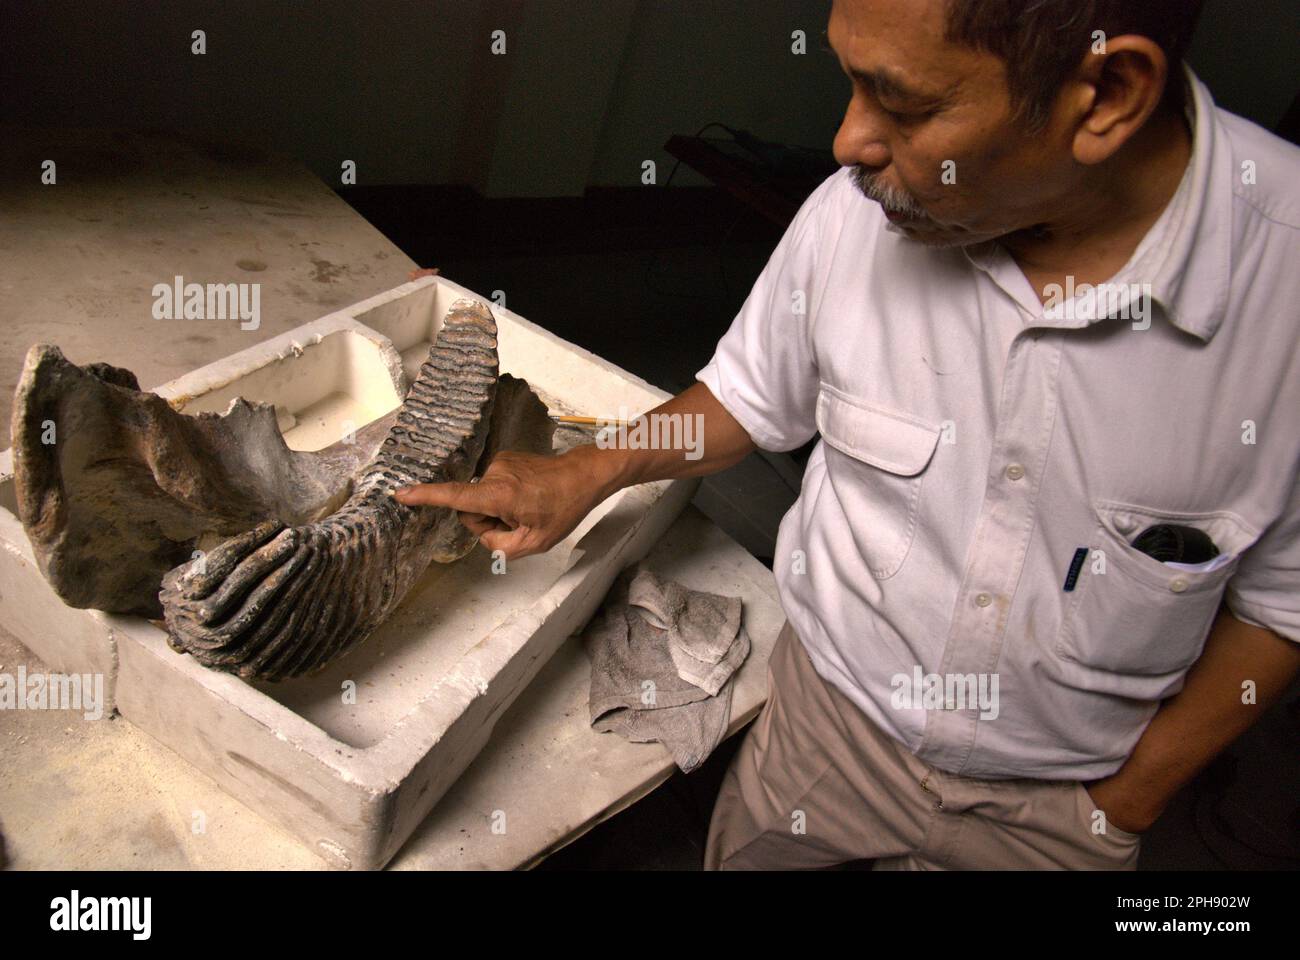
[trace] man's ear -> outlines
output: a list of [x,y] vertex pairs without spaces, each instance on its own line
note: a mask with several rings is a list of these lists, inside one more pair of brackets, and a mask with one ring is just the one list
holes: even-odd
[[1169,71],[1168,61],[1161,47],[1149,38],[1138,35],[1123,35],[1104,39],[1104,52],[1086,54],[1071,85],[1072,102],[1080,110],[1073,142],[1073,153],[1077,162],[1090,165],[1102,162],[1115,154],[1147,121],[1161,103]]

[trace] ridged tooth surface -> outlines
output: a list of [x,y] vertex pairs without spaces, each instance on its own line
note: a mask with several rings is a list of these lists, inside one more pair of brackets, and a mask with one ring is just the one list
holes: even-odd
[[271,520],[218,546],[203,561],[179,566],[164,577],[160,597],[173,647],[185,650],[207,666],[231,671],[250,679],[277,680],[314,672],[355,646],[383,621],[456,532],[455,513],[443,508],[408,508],[390,497],[393,490],[408,484],[470,479],[482,454],[498,382],[496,327],[488,307],[471,299],[453,303],[429,355],[372,464],[361,475],[350,498],[334,514],[314,524],[288,528]]
[[[269,542],[254,550],[239,562],[214,593],[197,604],[195,611],[197,620],[204,625],[226,624],[231,620],[237,621],[224,630],[237,628],[239,619],[249,616],[244,612],[248,605],[245,600],[251,593],[265,595],[261,589],[268,577],[287,561],[291,561],[299,545],[294,529],[285,529]],[[231,612],[234,608],[240,611],[231,617]]]
[[276,640],[283,638],[285,629],[292,631],[293,617],[304,609],[305,594],[316,581],[320,568],[328,562],[327,540],[318,529],[308,537],[304,545],[305,564],[300,573],[284,590],[277,603],[270,607],[254,629],[248,632],[241,647],[222,656],[221,663],[234,664],[254,675],[281,652]]
[[250,530],[231,538],[207,556],[203,565],[192,564],[185,576],[183,583],[188,595],[196,599],[204,599],[223,583],[241,560],[252,550],[263,545],[283,529],[285,524],[272,520],[262,523]]

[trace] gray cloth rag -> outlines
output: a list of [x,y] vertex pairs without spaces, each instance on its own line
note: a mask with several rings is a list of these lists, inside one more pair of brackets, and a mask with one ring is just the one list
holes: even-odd
[[680,769],[688,773],[706,759],[724,736],[730,714],[734,672],[749,654],[750,640],[740,624],[742,600],[688,589],[639,566],[620,575],[603,606],[582,636],[592,663],[589,709],[592,726],[600,732],[615,732],[634,742],[659,741],[669,750]]
[[711,696],[717,694],[749,652],[748,639],[740,640],[741,599],[686,589],[676,582],[662,580],[650,571],[642,569],[630,583],[628,602],[654,627],[667,631],[668,648],[679,676],[704,690]]

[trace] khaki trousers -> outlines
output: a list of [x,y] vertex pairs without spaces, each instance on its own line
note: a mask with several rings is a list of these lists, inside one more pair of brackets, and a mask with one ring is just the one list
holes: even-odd
[[1141,837],[1108,825],[1100,833],[1094,826],[1094,803],[1078,781],[971,779],[932,768],[871,722],[847,697],[820,677],[788,622],[779,636],[769,663],[769,699],[729,765],[711,818],[704,869],[814,869],[862,859],[875,860],[874,869],[921,870],[970,869],[1135,869]]

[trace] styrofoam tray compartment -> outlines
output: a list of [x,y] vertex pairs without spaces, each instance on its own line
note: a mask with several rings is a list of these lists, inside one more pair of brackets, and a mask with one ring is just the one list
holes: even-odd
[[410,290],[397,297],[381,296],[353,305],[343,316],[384,335],[399,353],[406,376],[413,381],[452,302],[463,297],[476,297],[489,306],[498,324],[498,347],[502,371],[525,379],[555,413],[557,405],[564,411],[605,418],[617,418],[621,407],[635,415],[659,404],[669,395],[576,345],[563,340],[510,311],[442,277],[408,283]]
[[409,385],[390,341],[343,315],[332,315],[269,340],[163,385],[155,391],[170,400],[173,408],[185,413],[224,412],[236,397],[275,405],[279,427],[289,449],[314,452],[339,441],[344,435],[389,413],[400,404]]
[[[52,591],[35,606],[53,619],[71,614],[94,638],[71,646],[93,648],[96,663],[108,656],[116,673],[115,701],[121,714],[182,754],[234,795],[311,845],[334,866],[373,869],[390,858],[487,741],[494,723],[565,638],[585,624],[620,569],[644,555],[690,499],[696,482],[678,480],[623,490],[600,506],[567,540],[546,554],[510,562],[504,574],[492,573],[491,557],[482,546],[456,565],[433,565],[386,622],[366,642],[316,676],[275,684],[247,682],[209,669],[167,647],[164,630],[144,619],[51,608]],[[405,393],[451,301],[474,294],[440,277],[417,280],[181,377],[157,390],[183,411],[223,410],[235,395],[276,404],[286,438],[295,449],[318,449],[391,410]],[[495,306],[502,370],[526,378],[550,406],[608,417],[622,407],[638,412],[656,405],[668,396],[624,371]],[[24,538],[15,518],[0,514],[0,536]],[[51,646],[27,629],[19,635],[42,658]],[[16,545],[0,552],[4,565],[15,567]]]

